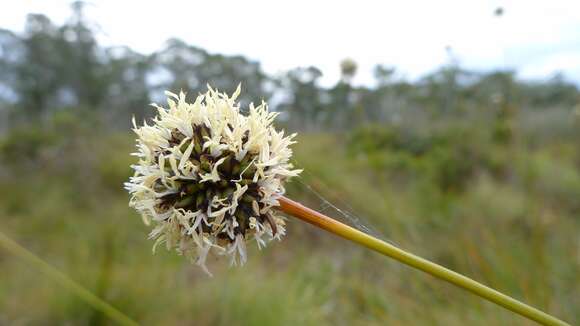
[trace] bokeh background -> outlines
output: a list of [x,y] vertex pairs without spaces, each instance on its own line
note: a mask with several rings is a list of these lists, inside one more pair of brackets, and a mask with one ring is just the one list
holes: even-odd
[[[138,322],[150,325],[526,325],[530,322],[455,288],[290,218],[287,238],[259,252],[253,245],[247,266],[229,269],[225,261],[210,259],[211,278],[174,253],[161,250],[153,256],[147,228],[130,208],[122,185],[132,172],[134,136],[129,129],[132,115],[139,121],[152,117],[151,102],[163,102],[163,90],[186,91],[192,99],[209,84],[230,93],[242,82],[242,106],[265,99],[281,114],[277,127],[298,133],[295,164],[307,171],[288,186],[289,195],[348,223],[371,229],[375,234],[575,324],[580,323],[580,52],[580,15],[574,16],[573,2],[551,1],[549,7],[526,2],[481,2],[474,6],[448,1],[422,6],[371,3],[270,5],[168,3],[154,7],[142,3],[25,1],[3,5],[0,28],[0,230]],[[107,317],[24,261],[0,248],[0,325],[109,325]]]

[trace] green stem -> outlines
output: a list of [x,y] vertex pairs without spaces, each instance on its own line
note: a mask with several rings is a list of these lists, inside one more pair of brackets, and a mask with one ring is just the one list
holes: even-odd
[[0,231],[0,245],[4,247],[7,251],[24,260],[32,265],[50,277],[63,287],[69,290],[96,309],[100,311],[114,321],[121,325],[134,326],[139,324],[115,308],[92,293],[40,258],[20,245]]
[[545,325],[570,325],[565,322],[517,300],[451,270],[405,251],[399,248],[342,223],[304,206],[283,196],[279,201],[281,210],[286,213],[330,232],[334,234],[359,244],[396,260],[402,263],[423,271],[438,278],[446,281],[473,293],[483,298],[539,323]]

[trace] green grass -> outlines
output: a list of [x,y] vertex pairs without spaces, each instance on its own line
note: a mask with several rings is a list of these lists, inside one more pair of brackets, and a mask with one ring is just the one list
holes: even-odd
[[[132,141],[129,135],[109,135],[101,138],[80,136],[73,144],[49,148],[33,159],[2,154],[6,161],[0,166],[0,228],[18,242],[137,321],[149,325],[389,325],[428,324],[464,325],[531,324],[526,320],[431,277],[398,264],[290,218],[289,222],[286,240],[272,244],[260,252],[252,246],[247,266],[229,269],[226,261],[210,260],[211,278],[172,252],[161,250],[153,256],[147,228],[127,205],[128,195],[120,188],[130,172]],[[432,154],[411,155],[400,149],[382,148],[370,151],[347,150],[346,139],[332,135],[300,135],[296,150],[296,162],[308,172],[300,179],[334,203],[351,205],[372,227],[402,247],[476,279],[573,324],[580,323],[578,239],[580,184],[577,144],[548,144],[536,149],[475,144],[491,163],[476,167],[460,177],[461,188],[447,187],[457,177],[444,170],[443,164],[450,157],[443,147]],[[100,313],[17,258],[0,249],[0,324],[53,325],[94,325],[111,323]],[[288,185],[289,195],[317,209],[322,203],[298,181]],[[500,174],[492,163],[500,161]]]

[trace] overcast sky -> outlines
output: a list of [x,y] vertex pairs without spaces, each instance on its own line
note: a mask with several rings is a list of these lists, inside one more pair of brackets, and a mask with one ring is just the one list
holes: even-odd
[[[87,7],[87,16],[102,28],[99,40],[103,45],[126,45],[145,54],[159,49],[167,38],[177,37],[209,51],[227,54],[241,54],[260,61],[267,72],[274,73],[300,66],[315,65],[324,72],[324,84],[333,84],[338,78],[340,60],[347,57],[354,59],[359,65],[359,72],[354,83],[372,83],[372,66],[378,63],[396,67],[401,74],[409,78],[416,78],[451,60],[445,47],[450,46],[452,55],[464,67],[483,70],[505,67],[516,68],[520,76],[530,78],[545,78],[559,71],[580,83],[580,0],[555,0],[543,1],[525,0],[503,1],[496,0],[474,1],[449,0],[429,1],[402,0],[398,1],[310,1],[297,0],[280,2],[251,0],[237,1],[174,1],[92,0]],[[44,13],[57,23],[63,23],[70,13],[69,1],[47,0],[21,0],[6,2],[0,11],[0,27],[18,31],[22,30],[27,13]],[[494,16],[494,10],[501,6],[505,13],[500,17]]]

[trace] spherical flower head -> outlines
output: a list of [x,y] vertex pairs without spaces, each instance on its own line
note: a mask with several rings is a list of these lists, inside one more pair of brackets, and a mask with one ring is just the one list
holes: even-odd
[[235,101],[240,92],[240,88],[230,97],[209,87],[207,93],[201,95],[192,103],[188,103],[183,92],[178,95],[168,92],[168,109],[155,105],[158,115],[152,119],[152,124],[138,127],[133,119],[134,131],[137,135],[137,152],[133,154],[139,158],[138,164],[132,166],[135,172],[125,186],[131,195],[130,205],[140,213],[146,225],[154,225],[149,237],[156,240],[153,248],[162,243],[169,249],[175,248],[178,252],[191,258],[208,273],[205,263],[208,253],[213,252],[229,256],[232,264],[246,262],[246,242],[254,239],[260,249],[271,239],[280,239],[285,233],[285,224],[283,218],[277,215],[273,208],[278,206],[278,200],[284,193],[284,182],[289,178],[298,174],[289,161],[292,155],[291,146],[295,134],[285,137],[283,131],[276,131],[272,125],[277,113],[269,112],[266,102],[256,107],[250,103],[247,115],[241,114],[239,105]]

